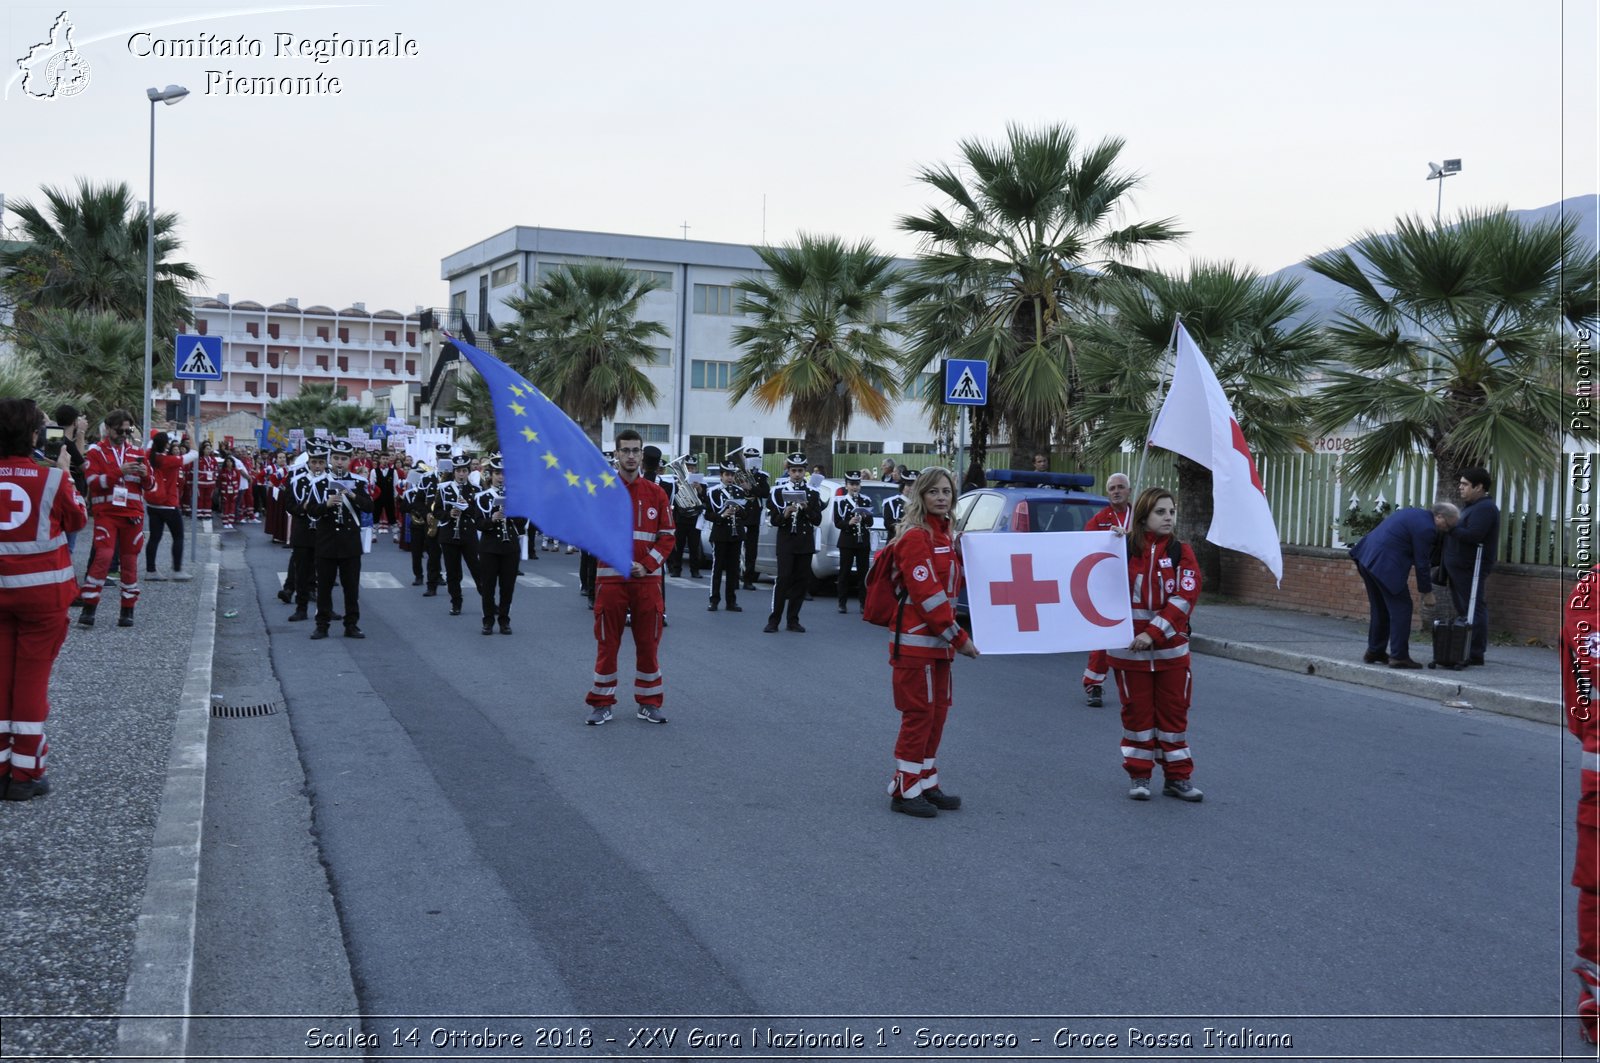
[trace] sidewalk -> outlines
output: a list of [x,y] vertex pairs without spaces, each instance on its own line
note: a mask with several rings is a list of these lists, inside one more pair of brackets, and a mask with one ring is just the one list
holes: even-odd
[[[1560,658],[1555,648],[1489,644],[1485,666],[1455,671],[1426,669],[1404,670],[1361,663],[1366,644],[1366,622],[1256,606],[1203,601],[1196,611],[1191,643],[1195,652],[1428,698],[1459,708],[1468,707],[1560,725]],[[1412,657],[1425,664],[1432,659],[1431,646],[1418,634],[1412,634]]]

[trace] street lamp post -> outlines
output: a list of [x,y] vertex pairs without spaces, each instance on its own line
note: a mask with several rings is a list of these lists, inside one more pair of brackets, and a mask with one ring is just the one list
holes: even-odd
[[150,104],[149,197],[147,204],[147,277],[142,421],[141,428],[148,442],[152,422],[153,354],[153,312],[155,277],[155,229],[156,219],[154,207],[155,113],[157,102],[174,105],[189,94],[189,89],[170,83],[165,89],[148,88],[147,93]]
[[1427,180],[1439,182],[1436,209],[1436,228],[1441,224],[1442,216],[1442,191],[1444,179],[1461,172],[1461,159],[1445,159],[1442,164],[1428,163],[1429,173]]

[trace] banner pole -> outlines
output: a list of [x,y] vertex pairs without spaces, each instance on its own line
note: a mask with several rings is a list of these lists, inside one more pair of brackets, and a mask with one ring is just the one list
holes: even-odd
[[[1158,399],[1151,415],[1150,422],[1141,445],[1140,458],[1133,489],[1130,493],[1136,498],[1138,491],[1142,490],[1144,485],[1144,476],[1150,443],[1149,439],[1165,399],[1165,394],[1170,385],[1170,377],[1163,373],[1161,386],[1158,392]],[[1175,314],[1173,326],[1165,353],[1168,364],[1172,364],[1174,359],[1176,339],[1181,322],[1181,314]]]

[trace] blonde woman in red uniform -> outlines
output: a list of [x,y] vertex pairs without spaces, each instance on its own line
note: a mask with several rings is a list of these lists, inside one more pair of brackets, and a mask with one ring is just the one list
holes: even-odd
[[892,811],[926,819],[961,807],[961,798],[942,789],[935,760],[952,702],[951,662],[956,652],[975,659],[980,653],[967,632],[958,625],[954,611],[961,585],[961,565],[952,535],[950,512],[957,494],[954,475],[947,468],[931,467],[922,471],[911,488],[898,534],[887,548],[893,559],[897,592],[903,588],[907,597],[892,626],[891,660],[893,698],[902,720],[894,751],[896,771],[889,784]]

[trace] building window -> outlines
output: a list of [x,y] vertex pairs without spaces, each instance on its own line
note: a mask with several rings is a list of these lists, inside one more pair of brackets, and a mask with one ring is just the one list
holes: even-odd
[[639,357],[636,362],[640,365],[656,367],[669,366],[671,362],[671,353],[670,348],[653,346],[648,349],[648,353]]
[[338,339],[341,344],[349,344],[349,329],[346,327],[340,327],[338,330]]
[[893,321],[893,306],[887,298],[878,300],[869,307],[867,315],[867,321],[872,324],[883,324]]
[[391,345],[395,344],[397,335],[396,330],[385,330],[384,334],[385,342]]
[[280,338],[280,326],[276,323],[271,323],[269,322],[267,327],[269,337],[275,339]]
[[787,455],[791,453],[803,451],[803,441],[798,439],[789,439],[766,437],[763,441],[763,454],[778,454]]
[[409,330],[406,333],[406,344],[412,347],[416,347],[416,332]]
[[934,443],[903,443],[901,450],[902,454],[907,455],[933,455],[937,453]]
[[629,271],[640,281],[656,281],[658,291],[671,291],[673,287],[673,272],[667,271],[639,269]]
[[390,359],[385,359],[383,364],[385,372],[393,374],[396,373],[397,360],[392,358]]
[[337,358],[338,368],[340,372],[349,372],[349,357],[341,356]]
[[414,375],[416,372],[416,364],[414,360],[408,359],[405,364],[405,373],[408,375]]
[[691,388],[706,390],[728,390],[732,370],[734,363],[722,361],[691,360]]
[[558,272],[566,270],[569,264],[560,262],[549,262],[540,264],[537,269],[537,278],[539,283],[543,284],[547,282],[549,278]]
[[276,352],[268,350],[267,355],[267,362],[268,366],[275,369],[280,366],[281,356],[281,352]]
[[940,396],[939,389],[939,373],[919,373],[915,379],[912,390],[911,398],[922,399],[938,398]]
[[330,336],[329,326],[318,326],[316,330],[317,338],[325,342],[329,340]]
[[689,451],[703,457],[704,463],[701,470],[705,471],[712,464],[722,464],[732,450],[742,448],[742,437],[691,435],[689,441]]
[[348,387],[342,385],[335,388],[336,396],[339,400],[344,401],[348,399]]
[[613,440],[618,433],[630,429],[639,433],[645,443],[665,444],[670,441],[669,425],[663,424],[655,424],[618,422],[614,424]]
[[254,397],[258,395],[258,384],[254,381],[247,381],[245,384],[245,391],[247,395]]
[[491,275],[490,285],[496,288],[511,285],[517,282],[519,274],[518,264],[513,263],[494,270]]
[[845,440],[838,443],[837,452],[847,454],[879,454],[884,452],[884,445],[882,441],[855,441]]
[[329,367],[329,358],[325,355],[318,355],[316,358],[316,365],[318,369],[327,370]]
[[279,395],[279,384],[276,382],[268,382],[266,388],[268,397],[273,398],[277,398]]
[[245,327],[248,335],[259,338],[259,322],[247,322]]
[[695,284],[694,289],[694,312],[698,313],[727,316],[742,313],[744,309],[743,293],[730,286]]
[[208,329],[208,321],[203,318],[196,319],[196,331],[198,335],[207,335]]
[[253,351],[245,351],[245,365],[256,368],[259,364],[259,352]]

